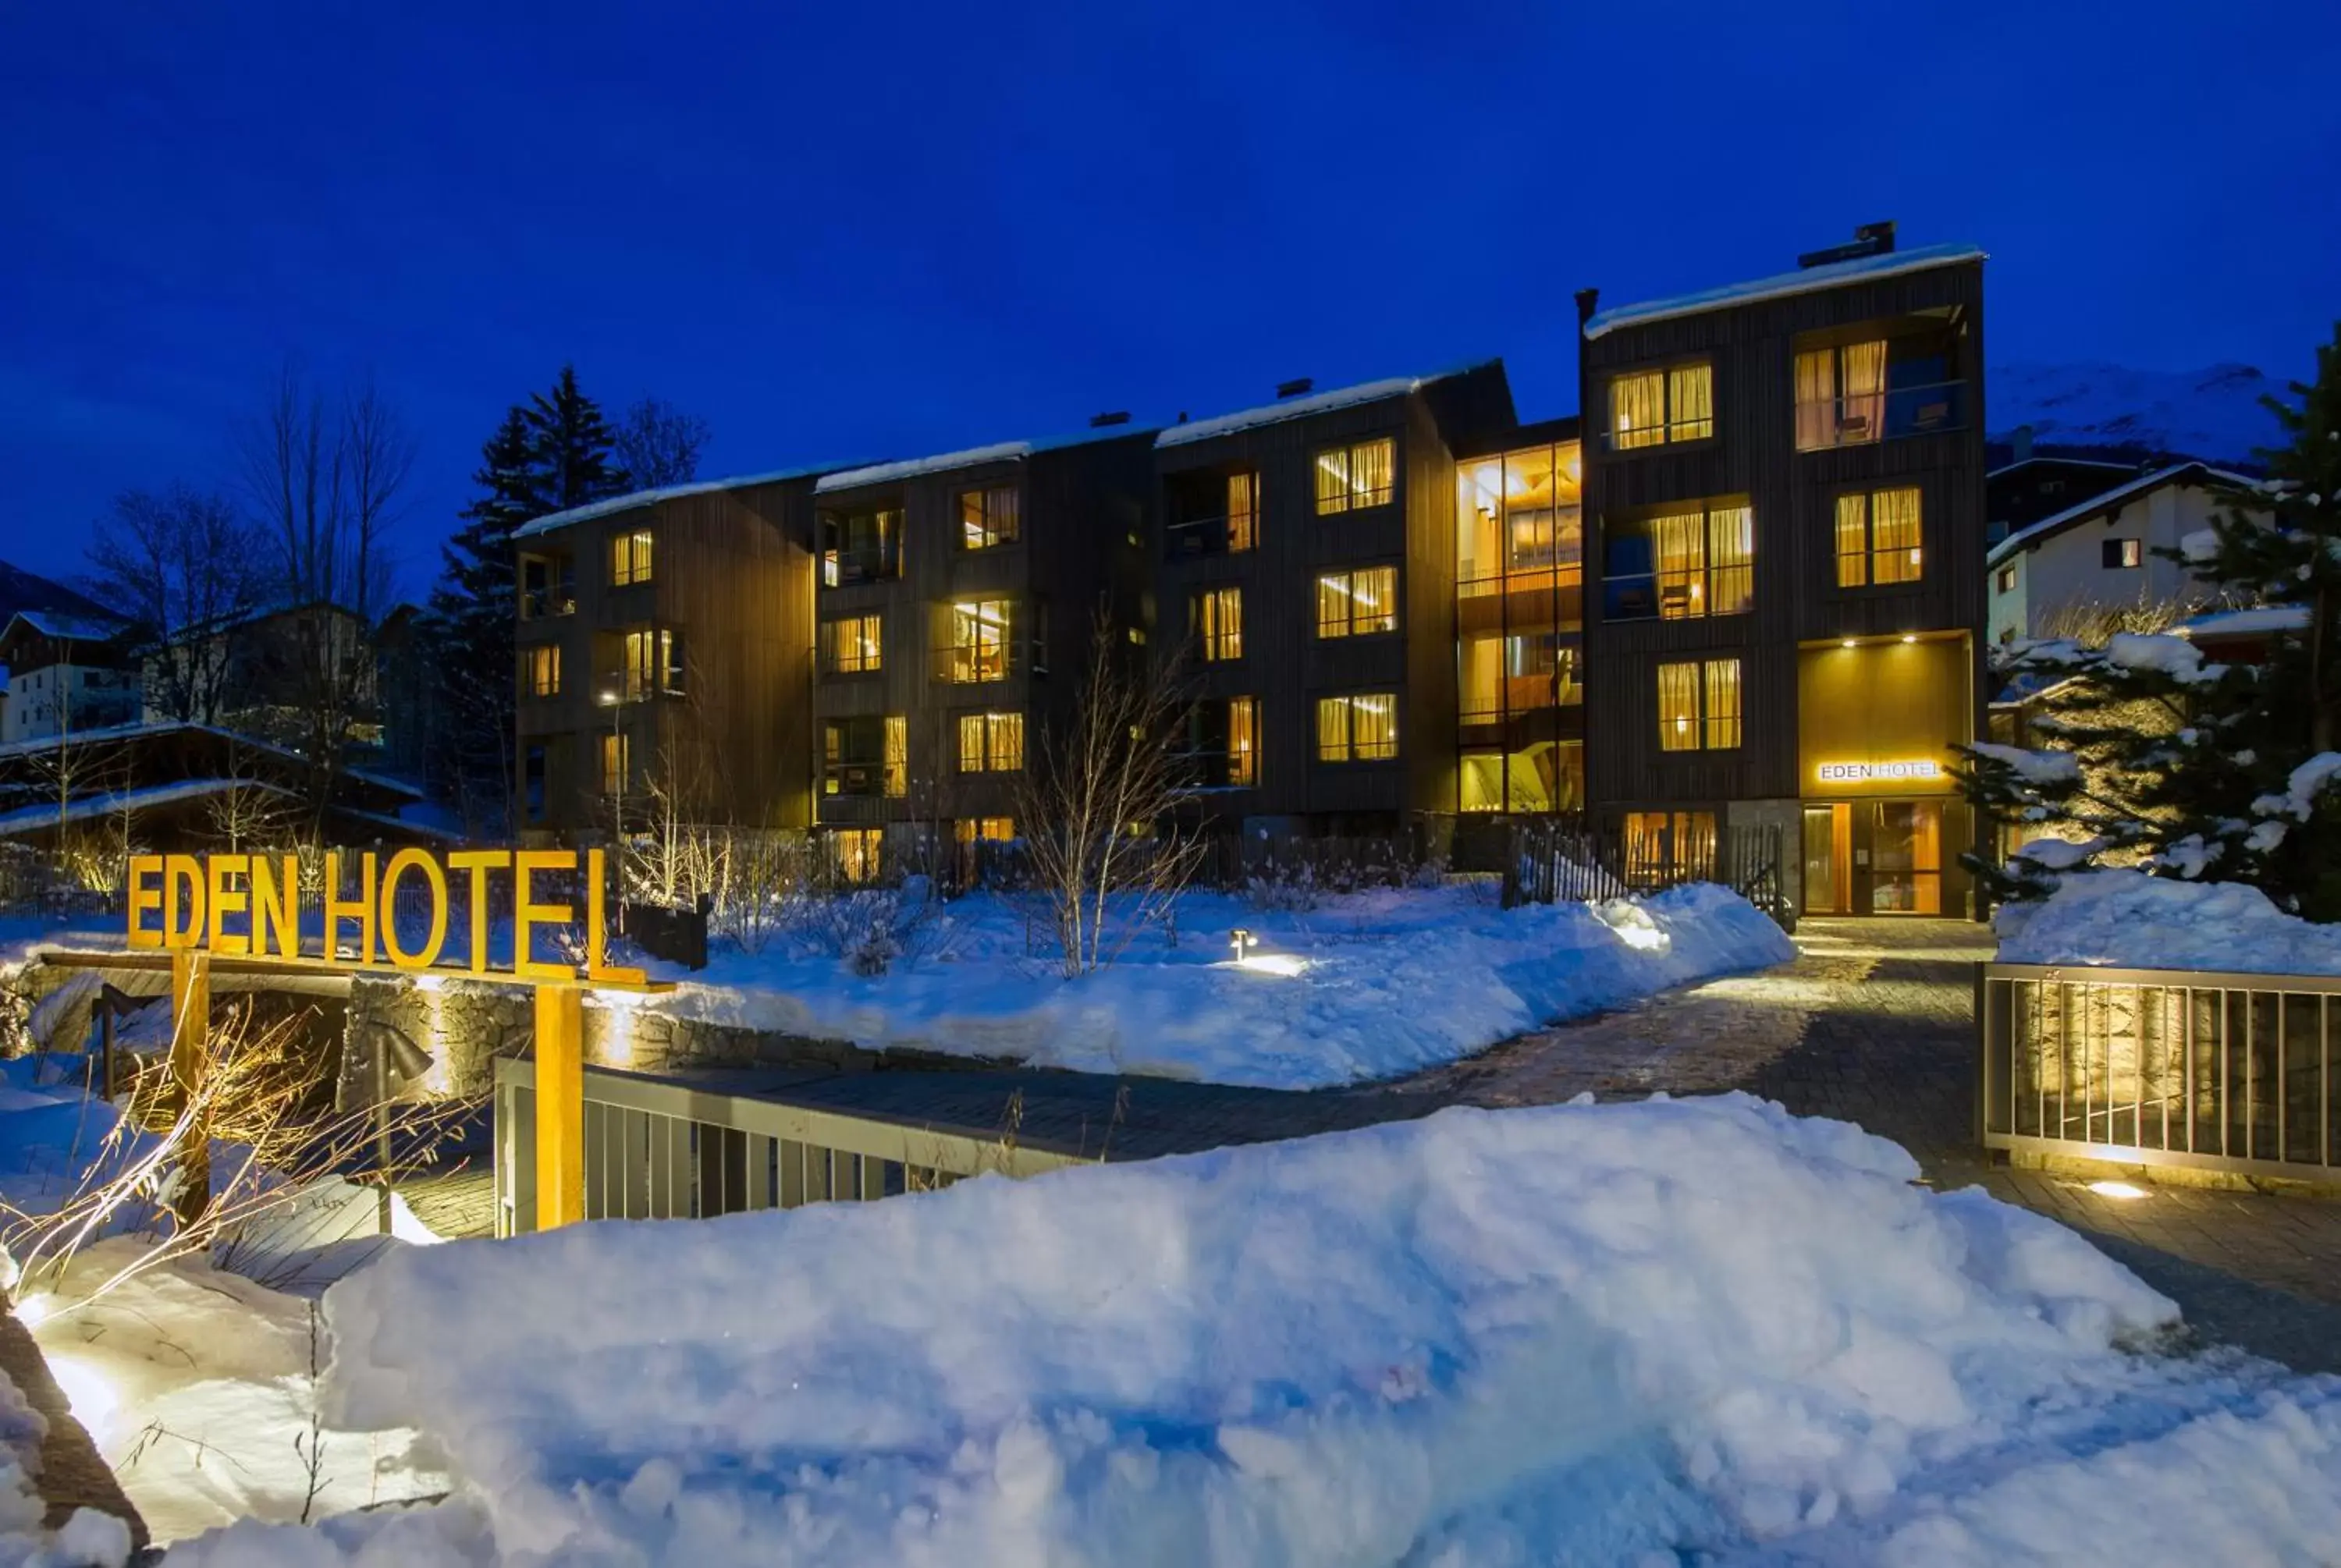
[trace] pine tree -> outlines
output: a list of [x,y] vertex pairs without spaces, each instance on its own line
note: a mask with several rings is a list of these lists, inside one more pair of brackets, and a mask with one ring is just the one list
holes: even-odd
[[546,511],[563,511],[626,493],[630,478],[613,457],[617,437],[597,404],[580,392],[573,365],[563,367],[551,392],[535,394],[525,415],[534,442],[533,462],[545,488]]
[[502,824],[511,789],[515,677],[513,628],[517,611],[513,531],[552,510],[536,461],[536,439],[524,410],[514,406],[483,449],[481,468],[473,476],[482,493],[459,514],[466,521],[442,549],[443,574],[432,595],[433,663],[449,739],[442,756],[445,784],[468,820],[480,827]]
[[2155,874],[2249,883],[2309,919],[2341,920],[2341,794],[2326,787],[2341,775],[2341,323],[2320,350],[2315,383],[2292,383],[2298,406],[2264,398],[2288,442],[2256,453],[2269,478],[2229,493],[2211,529],[2167,551],[2230,603],[2265,607],[2275,630],[2265,663],[2212,664],[2184,637],[2121,633],[2093,648],[2065,640],[2017,645],[1999,662],[1998,673],[2047,690],[2032,728],[2050,742],[2042,749],[1977,744],[1959,773],[1967,796],[1997,819],[2038,829],[2053,841],[2030,845],[2004,868],[1977,866],[2003,896],[2037,897],[2054,888],[2058,873],[2124,859]]

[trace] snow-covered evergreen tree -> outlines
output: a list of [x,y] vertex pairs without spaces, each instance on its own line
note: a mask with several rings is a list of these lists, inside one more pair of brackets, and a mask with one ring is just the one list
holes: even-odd
[[443,572],[431,596],[433,660],[447,734],[441,752],[442,783],[473,829],[491,833],[504,824],[513,769],[516,590],[513,531],[549,510],[543,476],[535,461],[536,442],[524,410],[514,407],[483,449],[481,466],[473,476],[481,494],[462,511],[463,523],[442,548]]
[[614,458],[616,434],[594,401],[585,396],[578,387],[573,366],[564,366],[550,393],[535,393],[525,414],[533,442],[533,463],[543,483],[547,511],[563,511],[622,494],[632,488],[629,477]]
[[2341,799],[2326,789],[2341,772],[2341,324],[2319,351],[2316,381],[2291,386],[2298,406],[2266,399],[2288,442],[2257,454],[2269,475],[2171,553],[2232,602],[2262,606],[2273,637],[2266,663],[2210,663],[2185,637],[2123,633],[2092,648],[2067,640],[2016,645],[1998,660],[1997,674],[2042,691],[2031,726],[2043,749],[1977,744],[1960,771],[1967,795],[1997,819],[2038,829],[2038,836],[2003,868],[1978,868],[2002,896],[2036,897],[2053,888],[2058,872],[2131,859],[2155,874],[2246,882],[2310,919],[2341,919]]

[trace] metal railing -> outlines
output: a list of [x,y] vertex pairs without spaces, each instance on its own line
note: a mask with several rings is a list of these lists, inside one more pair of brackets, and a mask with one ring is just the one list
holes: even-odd
[[1799,401],[1796,406],[1797,446],[1799,451],[1822,450],[1963,429],[1967,423],[1967,382],[1955,381],[1888,389],[1878,392],[1838,394],[1828,398]]
[[1164,531],[1164,559],[1171,561],[1248,551],[1256,545],[1258,528],[1258,516],[1237,514],[1190,519],[1167,523]]
[[2335,1072],[2335,1037],[2341,1030],[2341,978],[2205,971],[2085,968],[1988,963],[1979,967],[1977,1012],[1979,1047],[1978,1130],[1986,1148],[2326,1183],[2341,1177],[2333,1140],[2341,1114],[2341,1077]]
[[[798,1104],[768,1095],[735,1093],[701,1081],[637,1075],[589,1066],[583,1073],[585,1218],[685,1219],[829,1201],[864,1201],[940,1187],[985,1171],[1023,1177],[1082,1161],[1005,1137],[916,1126]],[[494,1102],[495,1234],[507,1237],[535,1229],[534,1064],[507,1057],[496,1063]]]
[[1788,907],[1782,873],[1786,840],[1782,828],[1768,824],[1728,826],[1678,845],[1650,835],[1629,836],[1574,813],[1512,822],[1500,897],[1506,908],[1524,904],[1584,901],[1659,890],[1689,882],[1712,881],[1732,888],[1783,927],[1793,928],[1794,912]]

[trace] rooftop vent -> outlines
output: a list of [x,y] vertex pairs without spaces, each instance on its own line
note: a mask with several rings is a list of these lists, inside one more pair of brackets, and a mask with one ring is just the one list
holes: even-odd
[[1125,424],[1131,421],[1131,415],[1128,411],[1114,411],[1093,414],[1088,422],[1091,428],[1103,428]]
[[1890,253],[1895,250],[1895,224],[1891,220],[1861,225],[1856,229],[1854,241],[1849,243],[1803,254],[1797,259],[1801,269]]
[[1304,377],[1278,383],[1275,395],[1280,400],[1306,394],[1313,390],[1313,378]]
[[1574,295],[1580,326],[1588,323],[1597,312],[1599,290],[1594,286],[1578,290]]

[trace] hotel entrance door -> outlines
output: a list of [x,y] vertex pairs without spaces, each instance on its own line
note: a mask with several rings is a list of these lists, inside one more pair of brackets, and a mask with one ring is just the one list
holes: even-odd
[[1939,800],[1847,802],[1805,806],[1802,815],[1803,911],[1808,914],[1941,914],[1943,907],[1941,850],[1945,807]]
[[1808,914],[1838,914],[1851,912],[1852,809],[1848,804],[1806,806],[1802,815],[1803,865],[1803,911]]

